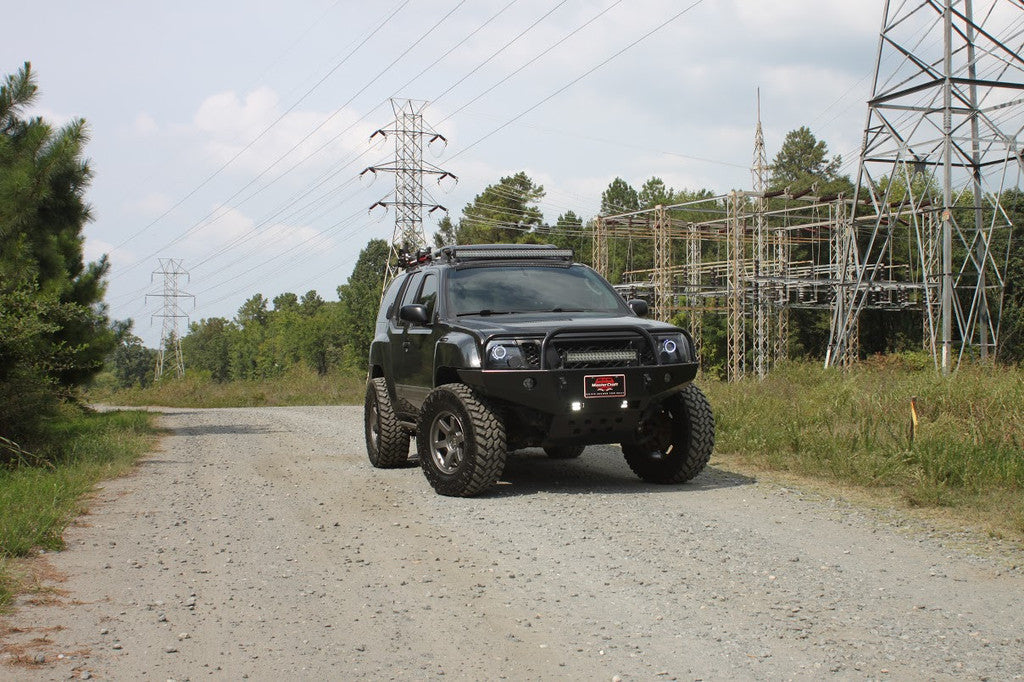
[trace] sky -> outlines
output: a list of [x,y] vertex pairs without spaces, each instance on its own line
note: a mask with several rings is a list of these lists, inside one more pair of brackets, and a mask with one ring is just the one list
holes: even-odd
[[[550,224],[569,209],[587,220],[599,212],[601,192],[618,176],[637,188],[654,175],[675,189],[750,189],[758,90],[768,159],[776,154],[787,132],[805,125],[844,161],[843,173],[855,173],[881,20],[882,0],[681,0],[299,0],[289,3],[258,0],[62,3],[43,0],[4,7],[7,30],[0,46],[0,75],[11,74],[29,60],[42,93],[33,112],[58,125],[82,116],[92,135],[86,151],[95,176],[87,196],[94,218],[84,231],[87,260],[107,254],[111,263],[107,301],[112,319],[134,319],[136,333],[152,348],[160,339],[163,298],[159,259],[178,259],[189,275],[180,279],[184,310],[192,321],[219,316],[231,318],[249,296],[314,291],[333,301],[368,240],[393,236],[395,214],[368,208],[390,194],[395,180],[387,174],[359,174],[395,155],[391,138],[371,144],[370,135],[394,121],[390,98],[422,100],[424,121],[449,141],[426,148],[424,159],[458,177],[457,184],[426,181],[431,197],[457,219],[463,207],[488,185],[523,170],[547,192],[539,207]],[[436,213],[424,222],[428,236],[436,230]]]

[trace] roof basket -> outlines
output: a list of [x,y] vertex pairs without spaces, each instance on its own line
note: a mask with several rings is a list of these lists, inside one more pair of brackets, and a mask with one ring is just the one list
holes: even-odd
[[572,249],[559,248],[553,245],[541,244],[477,244],[473,245],[456,245],[443,247],[440,251],[441,255],[450,260],[464,261],[477,260],[521,260],[525,259],[534,260],[552,260],[572,262],[574,254]]

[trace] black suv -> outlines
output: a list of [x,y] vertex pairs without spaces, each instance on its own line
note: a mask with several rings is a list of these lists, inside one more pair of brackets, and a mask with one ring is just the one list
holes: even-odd
[[641,300],[625,301],[594,269],[572,262],[573,251],[546,245],[475,245],[446,247],[405,260],[406,270],[393,281],[383,296],[370,353],[365,409],[365,436],[370,463],[381,468],[401,467],[408,462],[410,438],[415,435],[421,468],[434,490],[442,495],[469,496],[483,492],[499,480],[509,451],[538,445],[552,458],[577,458],[587,444],[620,443],[628,465],[643,480],[659,483],[683,483],[700,473],[713,453],[714,421],[708,400],[692,382],[698,369],[691,337],[683,330],[665,323],[646,320],[647,304]]

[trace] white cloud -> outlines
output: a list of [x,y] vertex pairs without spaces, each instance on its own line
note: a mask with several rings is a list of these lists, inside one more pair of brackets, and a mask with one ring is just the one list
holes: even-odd
[[167,194],[153,192],[149,194],[126,201],[123,205],[122,209],[125,213],[145,216],[150,218],[154,218],[166,212],[172,206],[172,200]]
[[60,113],[44,108],[37,107],[31,112],[31,116],[38,116],[55,129],[58,129],[81,118],[80,116]]
[[313,227],[280,223],[258,224],[251,218],[235,208],[219,206],[212,213],[213,217],[208,220],[183,241],[181,250],[196,256],[207,256],[227,248],[224,254],[215,258],[207,268],[228,267],[238,263],[252,264],[273,256],[286,253],[290,256],[328,251],[333,247],[332,239]]
[[112,267],[123,267],[134,264],[138,261],[137,255],[133,252],[127,249],[117,248],[112,244],[100,239],[86,237],[83,246],[83,254],[85,262],[91,262],[98,261],[102,256],[107,255]]
[[314,154],[307,168],[321,168],[342,159],[353,161],[353,157],[364,155],[352,168],[357,171],[376,160],[370,152],[369,137],[380,122],[362,121],[359,113],[350,109],[326,112],[299,109],[283,112],[277,92],[267,87],[261,87],[241,97],[234,91],[222,92],[209,97],[201,103],[193,118],[193,129],[202,139],[204,147],[211,160],[218,165],[234,160],[232,166],[238,172],[262,171],[285,156],[285,167]]
[[157,134],[160,130],[159,126],[155,119],[150,115],[146,113],[139,113],[136,117],[132,125],[132,133],[137,136],[142,137],[149,137]]
[[810,35],[823,32],[832,33],[839,32],[868,34],[880,30],[882,3],[848,2],[822,2],[818,0],[787,0],[783,2],[766,2],[762,0],[733,0],[731,13],[735,14],[737,31],[747,35],[754,34],[772,35],[777,39],[804,39]]

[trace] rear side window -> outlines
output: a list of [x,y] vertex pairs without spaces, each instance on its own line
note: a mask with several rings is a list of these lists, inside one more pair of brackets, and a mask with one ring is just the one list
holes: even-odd
[[[407,284],[402,295],[401,307],[416,302],[416,297],[419,287],[420,282],[423,276],[421,272],[415,272],[407,278]],[[397,316],[398,310],[395,309],[392,316]]]
[[406,277],[398,277],[389,285],[384,294],[376,321],[377,332],[382,334],[386,329],[387,321],[395,311],[393,310],[398,294]]

